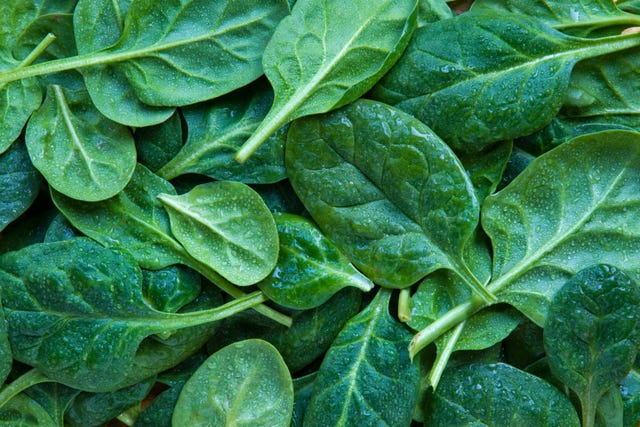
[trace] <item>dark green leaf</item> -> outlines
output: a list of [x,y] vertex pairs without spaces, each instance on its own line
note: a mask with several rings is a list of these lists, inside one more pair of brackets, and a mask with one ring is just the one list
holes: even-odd
[[464,273],[463,252],[477,225],[479,208],[471,183],[456,156],[431,130],[415,119],[391,107],[370,101],[359,100],[342,109],[325,115],[300,119],[291,125],[286,148],[287,170],[294,189],[321,229],[357,267],[375,282],[387,287],[404,288],[437,269],[448,268]]
[[247,340],[234,343],[213,354],[193,375],[185,384],[181,392],[172,417],[173,425],[205,426],[216,425],[285,427],[289,425],[293,407],[293,383],[287,367],[276,349],[267,342],[260,340]]
[[294,404],[292,418],[290,426],[293,427],[302,427],[306,410],[310,401],[316,376],[315,372],[293,380],[294,392]]
[[30,386],[25,392],[28,396],[46,410],[49,415],[57,426],[65,426],[64,419],[65,414],[68,408],[80,391],[54,382],[47,382]]
[[305,426],[348,425],[375,425],[406,426],[410,423],[418,391],[418,368],[410,361],[407,347],[411,336],[400,323],[391,317],[388,311],[388,307],[391,291],[382,289],[366,309],[347,323],[327,353],[318,372],[309,406],[305,416]]
[[39,191],[41,183],[41,176],[31,163],[28,153],[23,142],[16,142],[5,152],[0,155],[0,231],[26,211],[34,201]]
[[418,0],[418,19],[417,26],[418,28],[433,22],[436,22],[443,19],[447,19],[453,17],[453,13],[451,9],[444,0]]
[[0,302],[0,389],[10,373],[12,366],[13,358],[11,349],[8,338],[7,327],[6,321],[2,309],[1,299]]
[[181,115],[176,112],[164,122],[157,125],[137,129],[134,135],[138,154],[138,161],[146,167],[155,172],[166,164],[179,152],[183,145],[183,133]]
[[550,305],[544,331],[544,341],[549,365],[553,374],[577,394],[581,402],[583,425],[594,425],[596,410],[599,400],[608,389],[618,384],[631,370],[640,346],[640,288],[625,272],[609,266],[598,265],[579,272],[556,293]]
[[616,427],[623,426],[624,420],[624,405],[620,389],[617,385],[608,389],[599,401],[596,410],[596,421],[595,426],[600,427]]
[[288,122],[300,117],[329,111],[353,101],[365,93],[380,79],[402,54],[415,26],[417,11],[417,0],[358,0],[347,2],[332,0],[319,3],[313,0],[298,0],[290,15],[280,22],[264,53],[263,62],[265,73],[274,88],[275,98],[272,107],[264,120],[238,153],[238,160],[244,161],[271,135]]
[[485,425],[506,426],[550,426],[567,427],[580,425],[576,412],[567,397],[545,381],[505,364],[476,364],[455,368],[445,372],[427,410],[425,425],[436,427],[475,426]]
[[201,286],[201,282],[200,275],[193,270],[187,267],[178,265],[174,265],[158,270],[142,270],[143,285],[143,294],[146,298],[156,310],[167,312],[176,312],[181,308],[192,301],[200,294]]
[[513,143],[508,141],[496,145],[482,152],[477,153],[463,154],[459,156],[461,163],[466,170],[475,189],[477,198],[480,201],[484,200],[488,195],[492,194],[500,183],[503,174],[511,155]]
[[171,418],[180,393],[184,384],[184,381],[162,392],[154,398],[150,405],[145,408],[136,418],[133,427],[172,427],[171,422]]
[[43,242],[52,242],[71,239],[71,238],[79,236],[80,234],[62,214],[58,213],[51,221],[47,229],[44,237]]
[[74,199],[90,201],[104,200],[115,195],[125,187],[132,175],[136,164],[136,154],[134,141],[128,129],[105,118],[92,105],[85,90],[73,91],[54,85],[48,87],[47,96],[42,107],[34,114],[27,127],[25,138],[30,157],[34,165],[43,175],[51,187]]
[[46,409],[25,394],[19,394],[12,399],[0,408],[0,427],[58,427]]
[[620,388],[624,406],[624,418],[623,422],[625,427],[636,427],[640,422],[640,372],[636,363],[636,368],[632,369],[630,373],[620,382]]
[[258,287],[272,300],[278,304],[290,308],[303,310],[319,306],[341,289],[351,285],[365,292],[373,289],[373,283],[353,266],[349,261],[315,226],[312,222],[302,217],[289,214],[280,214],[275,216],[280,245],[278,262],[273,272],[265,279],[258,283]]
[[266,277],[276,265],[278,254],[278,235],[276,226],[272,215],[258,194],[244,183],[226,181],[218,181],[196,186],[188,193],[181,195],[162,194],[158,197],[168,210],[172,232],[190,255],[212,268],[232,283],[243,286],[254,284]]

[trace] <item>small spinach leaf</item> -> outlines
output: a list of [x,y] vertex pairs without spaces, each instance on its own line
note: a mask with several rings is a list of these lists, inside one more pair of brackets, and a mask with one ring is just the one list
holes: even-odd
[[0,231],[2,231],[5,227],[28,209],[34,201],[39,191],[42,180],[40,175],[31,162],[24,143],[20,141],[15,143],[5,152],[0,155]]
[[21,393],[14,397],[8,402],[0,408],[0,427],[13,427],[17,426],[26,427],[58,427],[50,413],[37,402],[25,394]]
[[621,270],[605,265],[598,265],[579,272],[556,293],[550,305],[544,331],[544,342],[549,365],[553,374],[578,395],[581,403],[583,426],[594,426],[598,402],[608,389],[617,385],[631,370],[640,346],[640,289],[637,283]]
[[280,245],[278,263],[270,276],[258,283],[258,288],[277,304],[290,308],[302,310],[316,307],[323,303],[343,287],[352,286],[366,292],[373,288],[373,283],[358,271],[340,251],[307,219],[289,214],[280,214],[275,216]]
[[134,135],[138,156],[138,162],[155,172],[167,163],[179,152],[183,145],[183,129],[181,116],[177,111],[165,121],[157,125],[137,129]]
[[181,308],[192,301],[200,294],[201,288],[201,284],[200,275],[193,270],[187,267],[178,265],[174,265],[158,270],[142,270],[143,288],[143,294],[156,310],[167,312],[176,312]]
[[366,309],[348,322],[338,336],[325,356],[318,372],[309,406],[304,416],[305,426],[348,425],[368,425],[381,424],[393,426],[404,426],[410,423],[418,391],[418,368],[410,361],[407,346],[411,336],[398,321],[389,316],[388,307],[391,290],[381,289]]
[[97,201],[112,197],[125,187],[132,175],[136,164],[136,154],[134,140],[128,129],[105,118],[92,105],[85,90],[73,91],[53,84],[48,88],[46,98],[41,108],[35,112],[28,124],[25,137],[28,150],[33,164],[46,179],[50,186],[72,198],[88,201]]
[[58,427],[67,425],[64,422],[64,417],[67,410],[80,391],[55,382],[47,382],[34,385],[25,390],[25,394],[44,408]]
[[640,422],[640,371],[637,362],[635,368],[620,382],[620,388],[624,406],[623,421],[624,426],[627,427],[637,426]]
[[272,345],[264,341],[255,339],[237,342],[226,347],[213,354],[193,375],[185,384],[181,392],[172,417],[173,425],[207,426],[218,425],[281,427],[288,427],[293,408],[293,383],[286,365],[277,351]]

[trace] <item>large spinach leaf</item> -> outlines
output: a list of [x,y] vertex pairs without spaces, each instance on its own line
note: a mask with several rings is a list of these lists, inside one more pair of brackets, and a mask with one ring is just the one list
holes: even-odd
[[595,426],[596,410],[603,395],[627,376],[633,365],[640,346],[640,289],[637,283],[621,270],[605,265],[597,265],[578,273],[556,293],[550,306],[544,331],[544,343],[551,372],[577,394],[581,402],[583,426]]
[[271,135],[288,122],[307,115],[325,112],[353,101],[370,89],[377,81],[397,60],[406,46],[415,26],[417,11],[417,0],[357,0],[346,3],[339,0],[330,0],[320,3],[313,0],[299,0],[293,8],[291,15],[282,20],[264,52],[263,65],[265,73],[274,88],[275,98],[271,109],[258,128],[237,153],[237,159],[244,161]]

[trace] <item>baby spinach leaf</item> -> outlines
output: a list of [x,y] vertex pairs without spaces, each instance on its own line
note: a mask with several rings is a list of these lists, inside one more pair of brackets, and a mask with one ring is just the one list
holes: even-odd
[[187,173],[197,173],[221,180],[233,180],[249,183],[270,183],[280,181],[286,177],[284,166],[284,145],[286,126],[271,135],[249,160],[243,164],[236,162],[233,157],[242,144],[258,126],[264,118],[273,100],[273,92],[266,82],[260,81],[257,83],[210,102],[198,104],[182,109],[188,131],[187,141],[179,153],[158,171],[159,175],[166,179],[171,179]]
[[415,26],[417,11],[417,0],[357,0],[346,3],[338,0],[331,0],[321,3],[311,0],[301,0],[296,2],[290,15],[280,22],[264,52],[263,61],[264,72],[274,88],[275,98],[271,109],[260,125],[237,153],[237,159],[243,162],[271,135],[288,122],[303,116],[325,112],[353,101],[370,89],[401,55]]
[[495,145],[484,151],[477,153],[463,153],[459,155],[459,159],[466,170],[475,189],[477,198],[480,201],[484,200],[488,195],[492,194],[500,183],[504,171],[511,155],[513,144],[510,140]]
[[[141,273],[130,256],[104,248],[86,238],[75,238],[68,241],[38,244],[0,256],[0,274],[4,281],[0,291],[8,328],[8,336],[15,359],[36,367],[51,378],[66,385],[88,391],[110,391],[140,381],[135,375],[140,373],[146,354],[140,343],[149,336],[213,322],[264,301],[264,297],[256,294],[214,309],[182,314],[165,313],[154,310],[143,298],[141,290]],[[165,368],[157,356],[149,376]],[[140,355],[143,360],[136,360]]]
[[247,340],[234,343],[213,354],[193,375],[185,384],[181,392],[171,420],[174,425],[208,426],[213,425],[258,426],[288,426],[293,408],[293,383],[286,365],[275,348],[267,342],[260,340]]
[[30,398],[25,394],[21,393],[13,398],[0,408],[0,427],[13,427],[17,426],[26,427],[58,427],[47,410],[34,400]]
[[42,242],[52,242],[71,239],[80,235],[79,233],[71,224],[61,213],[57,213],[57,215],[53,217],[47,229]]
[[329,349],[319,369],[310,403],[304,418],[304,426],[347,425],[377,425],[404,426],[410,423],[417,396],[419,379],[417,366],[413,364],[409,358],[407,346],[411,336],[400,323],[391,317],[388,311],[391,290],[381,289],[366,309],[348,322]]
[[366,292],[373,288],[373,283],[355,268],[343,254],[316,228],[312,222],[302,217],[289,214],[280,214],[275,216],[280,245],[278,263],[270,276],[258,283],[258,288],[273,301],[282,306],[302,310],[317,307],[326,301],[339,290],[350,285]]
[[71,91],[55,85],[48,88],[47,95],[42,107],[34,114],[27,127],[25,138],[30,157],[34,165],[44,176],[51,187],[72,198],[89,201],[103,200],[113,196],[125,187],[132,175],[136,164],[135,144],[129,130],[106,119],[92,105],[85,91]]
[[484,294],[482,286],[468,270],[463,259],[463,252],[477,225],[479,208],[472,185],[460,162],[447,145],[428,128],[414,118],[386,105],[364,100],[359,100],[341,109],[324,115],[300,119],[291,125],[286,146],[287,171],[296,192],[323,232],[374,282],[387,287],[404,288],[437,269],[448,268],[461,273],[476,292]]
[[311,397],[316,376],[315,372],[293,380],[294,392],[294,404],[292,417],[290,427],[303,427],[304,414],[307,408]]
[[547,308],[555,292],[575,273],[593,264],[595,260],[634,272],[638,270],[636,254],[640,251],[640,232],[635,225],[639,223],[638,194],[640,155],[640,134],[626,131],[607,131],[576,138],[537,158],[503,190],[485,200],[482,212],[482,224],[493,242],[494,252],[494,279],[487,287],[502,300],[514,305],[523,313],[540,325],[544,324]]
[[52,419],[56,426],[65,426],[64,417],[67,410],[80,391],[55,382],[46,382],[34,385],[25,390],[25,394],[44,408]]
[[574,427],[580,426],[577,414],[568,398],[551,385],[541,379],[505,364],[473,364],[448,370],[443,377],[429,404],[425,425],[436,427],[441,426],[445,427],[476,425],[526,425]]
[[438,20],[447,19],[453,17],[453,13],[451,9],[447,4],[445,0],[418,0],[418,13],[417,28],[421,27],[430,23],[440,21]]
[[555,295],[550,305],[544,331],[544,342],[549,365],[553,374],[578,395],[581,403],[583,426],[594,426],[596,410],[599,401],[606,391],[620,382],[631,370],[640,346],[640,288],[627,274],[616,268],[604,265],[597,265],[581,271],[568,281]]
[[161,194],[157,197],[168,209],[172,232],[190,255],[209,266],[233,283],[242,286],[254,284],[266,277],[276,265],[278,254],[278,237],[276,225],[272,215],[258,194],[243,183],[227,181],[219,181],[196,186],[189,193],[182,195]]
[[0,389],[8,377],[11,370],[13,359],[12,353],[8,338],[7,325],[2,308],[1,299],[0,302]]
[[[97,109],[104,115],[115,122],[136,127],[150,126],[165,121],[174,111],[174,107],[159,107],[146,104],[139,99],[132,84],[127,78],[126,73],[119,67],[101,65],[81,70],[86,86]],[[131,0],[79,0],[73,17],[74,21],[75,40],[80,54],[88,54],[112,47],[122,36],[124,25],[124,18]]]
[[34,201],[39,191],[42,180],[40,175],[31,162],[24,143],[21,141],[15,143],[6,151],[0,155],[0,231],[26,211]]
[[549,27],[540,21],[514,14],[488,10],[465,13],[454,18],[440,21],[418,29],[404,55],[371,93],[374,98],[392,104],[414,116],[429,126],[454,149],[469,152],[479,151],[494,143],[529,134],[548,123],[560,109],[572,67],[579,60],[621,50],[638,44],[638,37],[631,35],[590,40],[567,36]]
[[623,419],[623,425],[626,427],[636,426],[640,421],[640,371],[638,368],[637,362],[635,368],[631,370],[629,374],[620,382],[620,389],[623,401],[624,408]]
[[183,132],[181,115],[176,112],[165,121],[157,125],[137,129],[134,135],[138,157],[138,162],[142,164],[154,172],[161,168],[177,155],[183,145]]
[[171,418],[180,393],[185,382],[181,382],[173,386],[157,395],[153,400],[136,418],[133,427],[172,427],[171,422]]
[[[0,116],[10,118],[10,120],[4,120],[0,121],[0,153],[6,151],[18,138],[21,133],[24,126],[31,115],[40,105],[42,101],[42,90],[36,79],[32,78],[4,84],[0,84]],[[6,64],[3,60],[2,53],[0,53],[0,72],[11,69],[15,64]]]
[[176,312],[181,308],[192,301],[200,294],[201,288],[200,274],[187,267],[178,265],[174,265],[158,270],[142,270],[143,287],[142,290],[144,296],[156,310],[167,312]]

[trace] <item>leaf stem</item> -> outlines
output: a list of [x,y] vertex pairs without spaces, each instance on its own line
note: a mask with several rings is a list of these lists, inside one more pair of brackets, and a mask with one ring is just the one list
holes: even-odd
[[13,381],[0,391],[0,408],[4,406],[9,400],[30,387],[37,384],[47,382],[52,382],[53,380],[48,377],[37,369],[33,368]]
[[411,304],[410,293],[409,289],[403,289],[399,291],[398,308],[398,317],[401,322],[408,322],[411,318]]
[[464,328],[466,321],[462,321],[452,330],[451,335],[443,338],[446,342],[441,351],[439,351],[435,362],[429,375],[429,382],[433,390],[435,390],[444,371],[455,348],[455,346]]
[[[30,52],[28,56],[23,59],[14,69],[15,70],[23,68],[33,63],[53,42],[57,38],[53,33],[48,33],[38,45]],[[0,91],[5,87],[8,82],[2,82],[0,85]]]
[[290,118],[295,110],[293,109],[298,106],[296,105],[292,107],[279,109],[276,113],[269,112],[254,132],[235,154],[235,159],[240,163],[244,163],[268,138],[289,121]]

